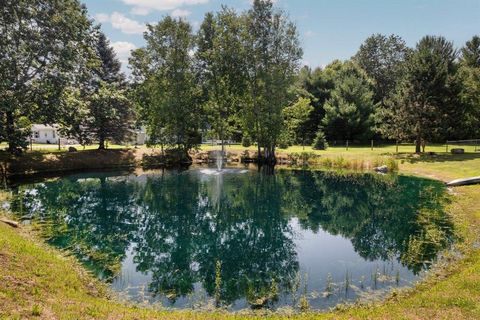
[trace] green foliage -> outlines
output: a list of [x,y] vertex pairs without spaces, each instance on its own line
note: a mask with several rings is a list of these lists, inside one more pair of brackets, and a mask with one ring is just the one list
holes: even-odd
[[102,82],[97,92],[91,98],[88,116],[90,117],[85,127],[90,134],[99,142],[99,149],[105,148],[105,140],[110,139],[116,143],[122,142],[129,137],[131,126],[130,127],[132,116],[131,105],[124,92],[113,85]]
[[243,26],[240,18],[234,10],[223,7],[221,11],[215,14],[207,13],[197,35],[197,50],[195,54],[198,75],[203,97],[206,120],[217,138],[223,141],[230,137],[238,126],[238,115],[241,114],[241,109],[237,107],[243,103],[246,87],[244,65],[245,54],[241,36]]
[[459,120],[464,116],[464,112],[456,108],[458,104],[458,88],[455,77],[456,65],[455,66],[456,53],[451,42],[449,42],[442,37],[426,36],[418,43],[415,50],[406,62],[404,74],[391,99],[387,102],[386,107],[380,109],[378,114],[379,118],[379,130],[384,136],[394,139],[417,139],[416,151],[420,153],[420,145],[422,140],[443,140],[452,135],[457,127],[461,126]]
[[135,82],[136,97],[140,112],[147,125],[151,144],[160,144],[186,152],[200,142],[199,125],[199,116],[202,112],[198,105],[199,91],[195,83],[194,65],[191,53],[195,44],[190,24],[181,18],[177,20],[167,16],[156,25],[148,25],[148,29],[144,36],[147,43],[145,47],[134,51],[130,60]]
[[463,107],[465,112],[463,121],[463,125],[456,129],[463,131],[462,132],[464,137],[477,137],[480,133],[480,67],[473,67],[461,66],[457,74],[457,77],[461,83],[460,95],[461,107]]
[[246,148],[250,147],[252,143],[251,140],[251,139],[248,135],[244,135],[242,138],[242,146]]
[[220,305],[221,297],[222,280],[221,275],[221,263],[220,261],[216,261],[215,270],[215,301],[218,307],[219,303]]
[[89,69],[90,75],[82,81],[78,81],[79,88],[75,87],[69,87],[64,90],[60,100],[60,104],[62,108],[59,119],[61,126],[60,130],[63,134],[74,138],[83,145],[98,141],[100,149],[104,149],[106,141],[110,140],[116,143],[124,142],[130,138],[134,115],[133,107],[128,98],[125,88],[124,74],[120,71],[121,65],[104,34],[99,32],[96,39],[95,48],[98,63],[91,65]]
[[272,0],[255,0],[252,8],[244,15],[245,27],[243,31],[243,40],[248,57],[244,60],[247,74],[247,91],[246,106],[242,113],[242,120],[245,129],[250,136],[257,141],[259,150],[264,149],[263,158],[268,162],[275,162],[275,148],[282,129],[283,120],[282,110],[289,102],[288,88],[292,85],[302,56],[302,52],[296,27],[282,12],[274,10]]
[[460,60],[461,64],[468,67],[479,68],[480,68],[480,36],[475,35],[471,40],[466,42],[465,46],[461,49],[461,56]]
[[375,105],[373,101],[373,93],[371,83],[367,76],[361,69],[351,62],[341,62],[337,61],[326,67],[333,73],[334,89],[330,92],[331,97],[326,102],[324,106],[325,112],[325,116],[322,120],[322,126],[325,133],[329,139],[342,140],[365,140],[371,138],[372,134],[371,129],[373,125],[373,114],[375,110]]
[[30,128],[20,123],[22,118],[26,119],[30,123],[53,123],[59,111],[58,99],[61,95],[64,87],[70,84],[76,79],[84,75],[83,71],[92,58],[91,41],[93,30],[85,8],[76,0],[60,0],[56,1],[40,0],[28,0],[24,1],[4,0],[1,6],[2,13],[0,17],[0,45],[2,53],[0,59],[0,116],[1,138],[8,142],[10,151],[15,152],[27,145],[27,138],[30,134]]
[[359,50],[353,58],[353,61],[359,65],[374,82],[374,100],[381,103],[390,96],[402,74],[402,66],[409,52],[404,40],[400,37],[396,35],[387,36],[380,34],[374,34],[366,39],[364,43],[360,46]]
[[313,149],[318,150],[326,150],[328,147],[328,143],[325,135],[323,131],[322,130],[318,130],[312,145]]
[[284,140],[293,142],[290,144],[303,144],[305,140],[306,133],[303,129],[304,129],[304,125],[308,120],[310,114],[313,110],[310,99],[300,97],[296,102],[291,105],[284,108],[282,112],[284,117],[284,129],[286,138]]

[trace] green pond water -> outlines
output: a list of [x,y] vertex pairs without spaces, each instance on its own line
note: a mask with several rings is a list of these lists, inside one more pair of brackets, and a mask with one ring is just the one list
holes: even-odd
[[369,174],[344,174],[316,171],[276,170],[274,174],[245,169],[229,169],[218,172],[214,169],[195,168],[184,171],[170,170],[131,173],[89,173],[72,175],[50,181],[22,183],[12,187],[14,199],[9,206],[26,223],[34,223],[53,246],[71,251],[92,271],[127,300],[177,308],[224,307],[228,309],[298,307],[301,299],[307,299],[312,309],[326,309],[340,303],[383,296],[393,288],[410,286],[421,278],[442,251],[448,247],[453,238],[452,223],[442,208],[447,200],[443,185],[431,180],[402,176],[384,176]]

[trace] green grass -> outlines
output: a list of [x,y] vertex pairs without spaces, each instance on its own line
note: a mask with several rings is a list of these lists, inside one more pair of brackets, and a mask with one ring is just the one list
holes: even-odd
[[[364,306],[340,307],[335,311],[328,313],[307,312],[293,316],[281,313],[273,314],[265,311],[249,314],[230,314],[217,311],[207,312],[154,310],[125,304],[108,298],[108,290],[81,267],[77,261],[63,253],[46,245],[27,227],[15,229],[0,223],[0,318],[25,319],[29,318],[76,319],[258,319],[268,318],[275,319],[285,318],[298,319],[480,319],[480,249],[479,245],[480,213],[480,185],[453,188],[451,205],[447,208],[456,225],[456,231],[462,240],[458,244],[456,250],[462,256],[460,260],[456,254],[447,255],[442,264],[430,273],[429,277],[413,289],[394,294],[386,301]],[[452,155],[444,153],[433,156],[420,156],[409,154],[394,155],[399,160],[401,173],[425,176],[445,181],[461,177],[480,175],[480,154]],[[348,151],[332,148],[326,151],[317,151],[321,156],[342,157],[352,159],[373,159],[380,156],[391,156],[395,147],[389,146],[373,152],[368,148],[353,148]],[[302,147],[298,147],[287,150],[291,152],[301,152]],[[0,192],[0,200],[5,200],[6,194]]]
[[[362,156],[368,156],[373,154],[378,155],[392,155],[397,154],[397,150],[396,146],[391,144],[387,145],[381,144],[383,145],[374,145],[373,150],[372,150],[371,146],[349,146],[348,151],[345,145],[339,146],[331,146],[325,150],[315,150],[310,146],[292,146],[286,149],[277,149],[279,153],[285,152],[289,153],[296,152],[314,152],[320,155],[339,155],[346,156],[351,155]],[[426,145],[425,152],[446,153],[446,146],[443,144]],[[403,154],[415,152],[415,146],[412,144],[399,144],[398,149],[398,153]],[[251,146],[247,148],[235,143],[234,145],[226,146],[226,151],[242,151],[247,149],[251,151],[255,151],[257,150],[255,146]],[[476,149],[480,155],[480,146],[476,147],[475,145],[468,145],[464,146],[448,146],[449,153],[452,148],[464,148],[466,153],[474,153]],[[209,151],[210,150],[219,150],[221,147],[217,145],[211,145],[203,144],[201,146],[201,150]]]

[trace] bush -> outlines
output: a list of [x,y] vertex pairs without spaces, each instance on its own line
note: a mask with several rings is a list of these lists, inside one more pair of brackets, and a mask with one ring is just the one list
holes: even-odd
[[278,147],[281,149],[288,149],[289,145],[286,141],[279,141],[278,143]]
[[319,130],[316,135],[314,139],[312,147],[316,150],[326,150],[328,147],[328,143],[325,136],[324,132],[321,130]]
[[244,135],[242,138],[242,146],[247,148],[251,146],[251,140],[249,136],[248,135]]

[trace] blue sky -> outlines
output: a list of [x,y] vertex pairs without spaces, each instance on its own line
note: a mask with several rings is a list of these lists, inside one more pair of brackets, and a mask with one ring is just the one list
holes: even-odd
[[[304,63],[312,67],[324,66],[335,59],[348,59],[355,53],[362,42],[372,33],[396,34],[404,38],[408,46],[413,46],[424,35],[442,35],[454,42],[457,47],[461,46],[475,34],[480,34],[480,0],[276,0],[276,6],[284,10],[297,25],[304,50]],[[144,42],[142,35],[145,23],[155,23],[167,15],[185,17],[197,29],[207,11],[217,11],[223,4],[241,11],[247,9],[251,4],[251,0],[83,0],[93,18],[102,23],[102,29],[110,39],[122,62],[126,62],[131,49],[143,46]]]

